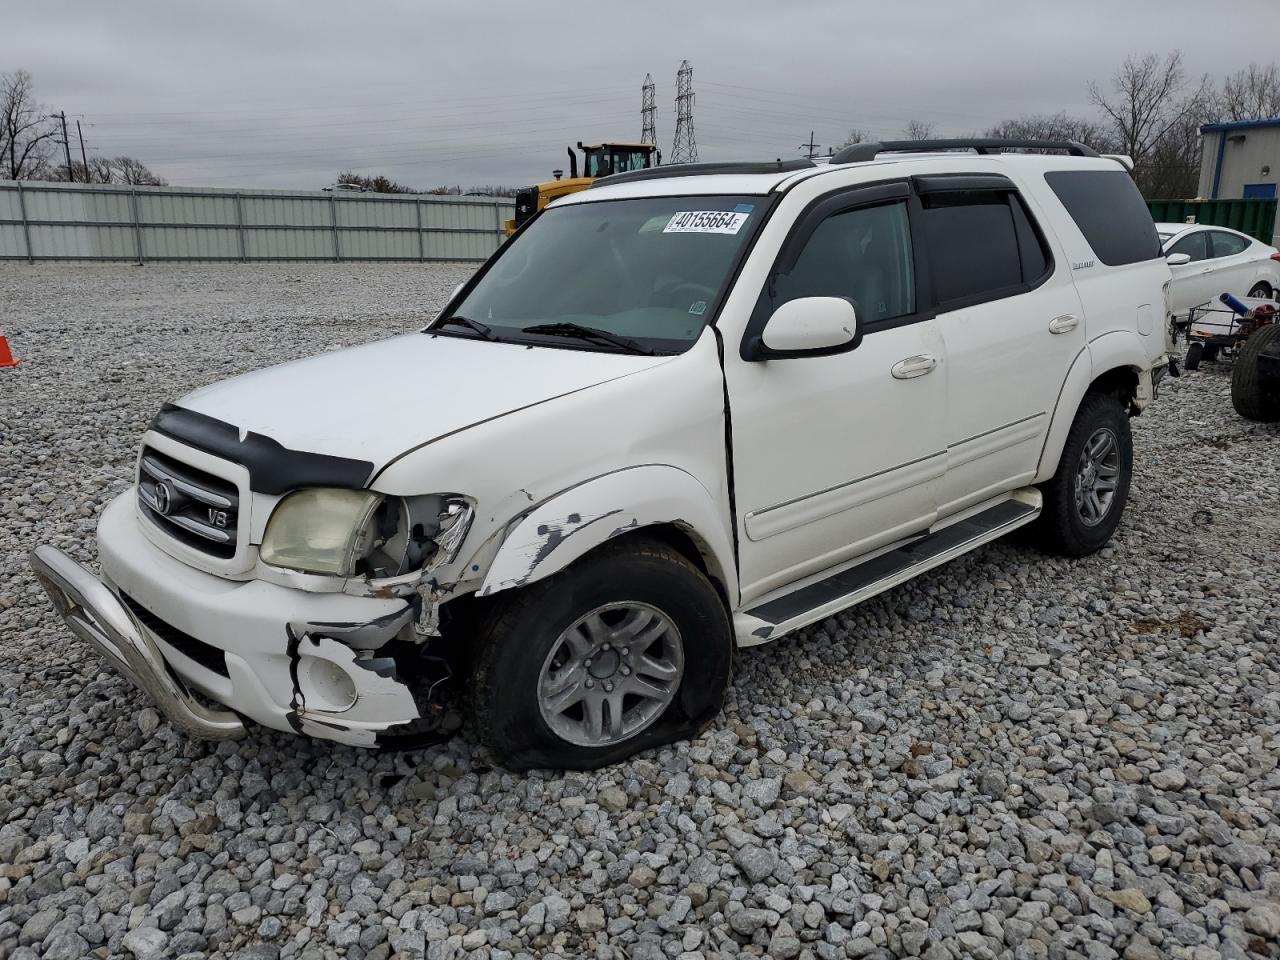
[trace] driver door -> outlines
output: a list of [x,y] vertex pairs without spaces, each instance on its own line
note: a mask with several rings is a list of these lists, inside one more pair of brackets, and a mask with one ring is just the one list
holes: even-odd
[[821,202],[795,225],[748,327],[749,337],[781,303],[804,297],[844,297],[854,302],[863,341],[849,352],[747,362],[735,354],[725,360],[732,421],[734,483],[740,551],[740,579],[744,602],[930,526],[936,516],[936,497],[946,458],[942,436],[946,386],[943,343],[931,315],[922,311],[913,254],[909,189],[902,183],[859,188]]

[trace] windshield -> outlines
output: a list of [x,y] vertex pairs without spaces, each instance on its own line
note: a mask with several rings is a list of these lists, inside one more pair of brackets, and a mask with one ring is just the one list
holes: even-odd
[[[528,329],[553,324],[574,324],[633,340],[653,351],[680,352],[693,343],[715,311],[735,258],[763,219],[764,198],[735,196],[650,198],[582,203],[546,210],[504,246],[471,291],[434,325],[461,335],[476,335],[448,317],[464,317],[488,326],[493,339],[549,343],[548,334]],[[619,344],[573,342],[561,332],[555,345],[620,350]]]

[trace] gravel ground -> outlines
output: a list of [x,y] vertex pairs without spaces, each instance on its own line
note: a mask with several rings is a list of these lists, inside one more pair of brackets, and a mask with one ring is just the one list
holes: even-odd
[[591,774],[513,776],[495,768],[466,735],[421,754],[381,755],[264,732],[218,747],[182,739],[62,630],[27,571],[23,551],[44,540],[91,562],[95,514],[127,483],[137,437],[161,401],[238,371],[410,328],[439,304],[466,268],[330,264],[274,266],[0,266],[0,317],[24,366],[0,374],[0,958],[409,956],[806,957],[1227,958],[1280,955],[1279,635],[1280,431],[1243,422],[1230,410],[1227,368],[1214,364],[1174,382],[1136,427],[1136,474],[1130,507],[1114,546],[1083,562],[1047,559],[1018,544],[995,544],[780,643],[743,652],[723,716],[700,738]]

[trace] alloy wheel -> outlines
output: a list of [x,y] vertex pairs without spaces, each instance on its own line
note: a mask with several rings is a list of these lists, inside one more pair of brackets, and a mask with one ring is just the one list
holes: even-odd
[[1121,460],[1119,443],[1114,432],[1109,427],[1101,427],[1092,434],[1084,445],[1078,462],[1074,490],[1076,508],[1081,519],[1086,526],[1096,526],[1107,516],[1112,506],[1118,486]]
[[680,633],[672,620],[659,609],[641,602],[621,602],[597,607],[574,622],[556,638],[543,664],[538,681],[538,705],[543,720],[562,739],[575,745],[601,747],[628,740],[652,724],[674,700],[684,672],[684,653]]

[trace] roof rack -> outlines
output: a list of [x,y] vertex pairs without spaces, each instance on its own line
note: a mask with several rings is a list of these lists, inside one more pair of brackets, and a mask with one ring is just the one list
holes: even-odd
[[1062,150],[1074,156],[1099,157],[1098,153],[1090,147],[1075,141],[1026,140],[991,138],[957,138],[922,140],[870,142],[852,144],[838,151],[831,159],[831,164],[842,164],[874,160],[879,154],[889,152],[932,152],[965,149],[971,149],[980,154],[994,154],[1013,149]]
[[708,162],[669,164],[652,168],[622,172],[598,178],[591,184],[591,188],[652,179],[717,174],[760,174],[783,173],[808,169],[818,166],[811,160],[802,158],[788,161],[738,162]]

